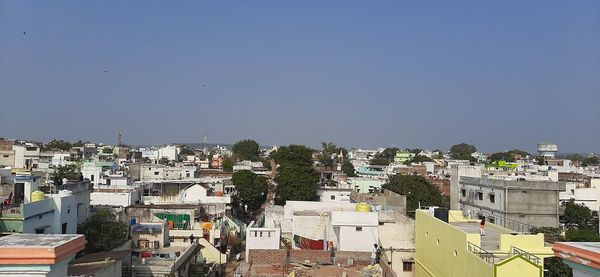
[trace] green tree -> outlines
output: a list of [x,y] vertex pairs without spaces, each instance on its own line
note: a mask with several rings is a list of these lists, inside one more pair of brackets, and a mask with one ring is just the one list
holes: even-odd
[[317,159],[322,166],[327,167],[332,167],[336,165],[340,160],[340,154],[347,158],[348,150],[342,147],[337,147],[334,143],[328,142],[330,143],[322,142],[322,148],[321,152],[317,155]]
[[399,150],[398,148],[386,148],[386,149],[379,153],[375,154],[375,156],[371,159],[370,164],[373,165],[381,165],[386,166],[393,162],[396,154]]
[[567,265],[563,263],[562,258],[558,257],[547,257],[543,259],[544,261],[544,270],[548,270],[545,272],[544,276],[551,277],[572,277],[572,269]]
[[63,184],[63,179],[65,178],[68,180],[79,180],[81,176],[79,172],[77,172],[77,165],[73,164],[66,164],[68,165],[61,166],[57,166],[52,174],[52,179],[55,185],[59,186]]
[[248,170],[240,170],[242,171],[235,172],[232,177],[232,182],[236,189],[235,197],[242,206],[247,205],[249,212],[254,212],[258,210],[266,200],[267,192],[268,189],[267,180],[264,176],[258,176],[250,171]]
[[270,155],[279,166],[277,176],[274,178],[277,185],[275,190],[276,194],[275,200],[278,205],[283,205],[287,200],[314,201],[318,199],[316,189],[316,185],[318,181],[318,176],[312,165],[312,156],[313,150],[302,145],[291,145],[281,147],[275,152]]
[[341,168],[344,173],[349,177],[355,177],[357,176],[355,172],[355,168],[354,167],[350,161],[344,161]]
[[83,147],[85,144],[86,143],[81,140],[79,140],[71,145],[73,146],[71,147]]
[[433,159],[430,158],[426,156],[421,156],[423,155],[416,154],[413,158],[404,162],[405,165],[409,165],[415,163],[429,162],[433,162]]
[[84,234],[87,241],[86,250],[91,253],[110,250],[121,245],[126,241],[127,229],[127,224],[116,220],[114,215],[112,212],[105,210],[101,210],[87,219],[84,223],[79,226],[78,231],[79,234]]
[[565,234],[566,240],[566,241],[581,242],[600,242],[600,237],[597,232],[597,231],[591,228],[587,227],[581,227],[579,228],[575,228],[567,230]]
[[406,195],[407,201],[407,214],[414,218],[414,211],[418,208],[419,203],[423,206],[444,206],[445,202],[441,193],[438,187],[430,183],[428,180],[421,176],[415,175],[396,174],[389,177],[387,182],[382,188],[401,194]]
[[575,203],[573,199],[563,204],[565,208],[564,213],[562,217],[562,222],[568,226],[573,227],[577,227],[582,228],[589,227],[592,220],[593,216],[590,209],[586,206]]
[[453,145],[450,149],[450,155],[452,159],[476,161],[477,160],[470,155],[478,150],[476,148],[474,145],[472,145],[464,143],[459,143],[461,144]]
[[234,162],[232,158],[228,156],[224,156],[223,159],[222,165],[223,169],[223,171],[230,172],[234,171],[233,170],[233,168]]
[[46,151],[57,150],[69,151],[70,150],[72,146],[71,143],[68,142],[63,140],[59,140],[53,139],[53,140],[44,145],[43,144],[42,150]]
[[184,144],[182,146],[181,144],[179,155],[184,156],[190,156],[195,155],[195,153],[188,145]]
[[164,165],[168,165],[169,163],[169,159],[166,157],[161,157],[158,161],[158,163]]
[[488,158],[489,161],[494,162],[500,161],[513,162],[517,159],[517,156],[528,156],[529,154],[530,153],[521,150],[515,149],[512,150],[504,152],[500,152],[491,154]]
[[600,163],[599,158],[595,156],[589,156],[591,157],[586,157],[582,162],[582,166],[595,165],[599,165]]
[[259,145],[256,141],[247,139],[236,142],[233,146],[232,150],[235,158],[239,160],[245,160],[258,161],[259,155]]
[[508,152],[497,152],[499,153],[494,153],[489,156],[488,159],[489,161],[494,162],[499,161],[514,162],[515,160],[513,156],[513,155]]

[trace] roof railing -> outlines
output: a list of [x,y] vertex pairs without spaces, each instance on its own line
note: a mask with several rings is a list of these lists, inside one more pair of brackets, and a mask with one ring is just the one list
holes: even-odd
[[468,251],[479,257],[481,259],[490,264],[494,264],[498,261],[500,261],[500,258],[496,256],[492,253],[485,250],[474,244],[470,242],[467,242],[467,247]]

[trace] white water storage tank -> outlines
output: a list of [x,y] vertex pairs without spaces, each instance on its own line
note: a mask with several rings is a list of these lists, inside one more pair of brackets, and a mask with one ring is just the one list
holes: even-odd
[[556,144],[550,143],[540,143],[542,144],[538,144],[538,151],[541,156],[545,157],[554,158],[555,156],[558,151],[558,147]]
[[72,191],[68,190],[60,190],[58,194],[59,194],[60,197],[69,196],[73,195]]

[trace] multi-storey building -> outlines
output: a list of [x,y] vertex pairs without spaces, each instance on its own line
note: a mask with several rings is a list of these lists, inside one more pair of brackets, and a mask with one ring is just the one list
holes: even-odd
[[521,234],[491,223],[486,224],[486,236],[481,236],[479,232],[479,220],[465,217],[461,211],[440,209],[432,209],[428,210],[417,210],[415,230],[416,242],[416,277],[458,276],[465,277],[537,277],[543,275],[543,258],[554,256],[551,247],[546,246],[544,240],[544,234],[530,235]]
[[520,178],[510,178],[485,175],[481,177],[473,177],[461,176],[459,184],[459,207],[463,212],[474,213],[487,217],[489,221],[504,225],[512,221],[523,223],[535,227],[559,227],[560,204],[559,199],[559,192],[564,191],[566,186],[563,182],[549,181],[526,181]]

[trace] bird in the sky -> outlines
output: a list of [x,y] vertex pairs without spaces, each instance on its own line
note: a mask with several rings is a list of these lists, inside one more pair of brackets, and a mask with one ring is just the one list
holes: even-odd
[[23,35],[26,35],[26,32],[23,32]]
[[106,67],[104,70],[105,73],[109,71],[108,70]]

